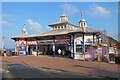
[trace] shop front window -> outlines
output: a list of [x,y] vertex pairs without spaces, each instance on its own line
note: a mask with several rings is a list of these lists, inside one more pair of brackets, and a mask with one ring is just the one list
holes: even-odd
[[82,45],[76,45],[76,52],[78,52],[82,53]]

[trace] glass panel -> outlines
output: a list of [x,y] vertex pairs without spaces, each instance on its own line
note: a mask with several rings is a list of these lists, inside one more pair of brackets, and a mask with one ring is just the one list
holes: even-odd
[[82,45],[76,45],[76,52],[78,52],[82,53]]

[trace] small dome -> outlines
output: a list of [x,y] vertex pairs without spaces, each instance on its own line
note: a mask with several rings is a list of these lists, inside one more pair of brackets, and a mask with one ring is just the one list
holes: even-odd
[[68,21],[68,17],[65,15],[61,15],[60,18],[60,22],[67,22]]
[[64,14],[59,17],[68,17]]
[[25,31],[27,29],[21,29]]
[[87,20],[84,19],[80,20],[80,22],[87,22],[85,21]]

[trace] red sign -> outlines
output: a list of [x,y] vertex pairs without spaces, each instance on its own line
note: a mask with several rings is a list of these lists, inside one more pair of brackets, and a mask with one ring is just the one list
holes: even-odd
[[19,40],[19,45],[22,46],[26,46],[26,41],[24,40]]
[[38,43],[35,41],[28,41],[28,45],[36,45]]

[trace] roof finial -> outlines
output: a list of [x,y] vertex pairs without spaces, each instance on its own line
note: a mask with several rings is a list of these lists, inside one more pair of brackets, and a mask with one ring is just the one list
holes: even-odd
[[82,14],[81,15],[83,20],[84,18],[84,11],[82,9]]
[[25,22],[23,28],[24,30],[25,28]]

